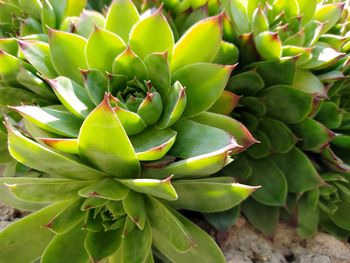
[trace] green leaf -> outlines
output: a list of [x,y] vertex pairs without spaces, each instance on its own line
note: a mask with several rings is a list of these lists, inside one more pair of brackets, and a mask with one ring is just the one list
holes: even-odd
[[[175,45],[170,65],[171,71],[174,72],[183,67],[192,64],[200,62],[211,62],[214,58],[216,54],[219,47],[222,36],[222,28],[221,24],[222,16],[220,13],[220,15],[203,20],[199,21],[189,29],[187,31]],[[202,48],[197,48],[200,46]]]
[[228,210],[220,212],[214,213],[204,213],[203,215],[208,222],[218,230],[221,231],[225,231],[232,227],[234,225],[238,218],[240,214],[240,206],[236,206]]
[[106,25],[106,29],[113,32],[119,36],[128,44],[129,38],[129,34],[132,28],[137,22],[140,18],[137,9],[134,5],[131,0],[115,0],[111,5],[108,11]]
[[268,158],[267,158],[257,160],[249,159],[249,163],[253,170],[253,172],[246,182],[246,183],[250,185],[261,186],[261,188],[256,191],[251,196],[260,203],[271,206],[281,206],[285,205],[287,193],[287,182],[285,176],[281,170]]
[[172,77],[173,82],[178,81],[186,88],[187,105],[184,112],[184,116],[193,116],[210,108],[220,96],[226,85],[229,77],[234,67],[235,66],[224,66],[215,64],[203,63],[198,63],[184,67],[174,73]]
[[56,100],[56,96],[54,94],[51,90],[43,80],[24,68],[21,68],[16,78],[19,83],[29,90],[37,94],[43,98],[45,98],[49,100]]
[[348,212],[350,208],[350,203],[343,201],[337,205],[337,209],[333,215],[330,215],[331,220],[338,226],[341,227],[341,228],[349,231],[350,229],[350,216]]
[[254,34],[258,34],[262,32],[270,30],[269,29],[269,24],[268,20],[263,11],[261,7],[259,7],[254,11],[252,19],[252,29],[254,33]]
[[253,145],[249,148],[247,149],[246,153],[250,156],[255,159],[260,159],[269,156],[271,152],[270,150],[271,146],[269,139],[266,135],[266,134],[259,130],[254,130],[252,133],[252,134],[256,139],[258,143]]
[[137,110],[137,113],[148,126],[150,126],[156,123],[159,119],[163,110],[163,103],[161,97],[159,93],[155,91],[148,91],[146,95],[140,104]]
[[[169,58],[171,58],[174,44],[174,38],[170,27],[167,21],[162,12],[162,8],[159,8],[156,12],[135,24],[130,33],[130,40],[129,44],[132,50],[142,59],[151,54],[157,52],[168,52]],[[152,37],[150,42],[150,36]]]
[[[225,258],[222,253],[220,249],[212,238],[204,231],[187,219],[175,211],[171,210],[171,212],[176,219],[182,224],[186,231],[191,237],[192,241],[192,247],[185,253],[179,250],[172,246],[168,231],[159,232],[155,233],[153,229],[153,244],[168,260],[172,262],[191,263],[197,261],[203,263],[222,263],[226,262]],[[178,232],[173,234],[178,235]],[[171,234],[175,229],[170,232]],[[162,214],[159,215],[161,218]]]
[[108,90],[108,81],[107,77],[97,70],[89,70],[87,71],[82,71],[84,86],[92,101],[95,105],[97,105],[101,103],[104,97],[104,95]]
[[207,182],[206,179],[199,179],[195,180],[177,180],[172,183],[179,197],[177,200],[171,202],[171,205],[179,209],[185,209],[195,211],[208,213],[224,211],[236,206],[249,196],[256,188],[234,183],[225,183]]
[[240,95],[245,95],[250,96],[254,95],[261,90],[264,86],[264,82],[255,69],[248,71],[239,74],[230,78],[227,85],[226,89],[233,92],[234,93]]
[[298,233],[301,237],[306,238],[311,237],[316,234],[318,230],[319,216],[319,210],[317,206],[311,203],[310,202],[310,198],[313,198],[313,194],[316,199],[314,200],[317,205],[318,201],[318,189],[314,189],[316,190],[307,193],[301,197],[298,201],[298,205],[297,209],[298,215]]
[[233,138],[227,133],[222,130],[205,125],[200,124],[189,120],[182,119],[171,127],[177,132],[177,137],[175,143],[169,152],[171,156],[176,156],[185,159],[168,165],[167,166],[155,163],[154,165],[150,164],[145,165],[144,174],[153,178],[164,178],[174,173],[176,179],[186,176],[203,176],[215,173],[224,167],[229,160],[228,153],[232,151],[237,145]]
[[261,119],[259,123],[258,128],[260,130],[267,136],[270,143],[271,151],[274,153],[285,153],[292,149],[297,141],[297,139],[289,128],[282,122],[266,117]]
[[[140,166],[130,141],[117,116],[109,104],[109,96],[107,93],[104,100],[85,120],[81,128],[78,140],[80,155],[88,160],[106,173],[122,178],[129,177],[137,177],[140,172]],[[101,138],[98,140],[95,138]]]
[[118,117],[127,135],[131,136],[137,134],[138,134],[144,130],[147,126],[147,125],[143,120],[139,114],[133,112],[126,109],[124,109],[118,106],[117,106],[113,108]]
[[243,203],[242,208],[244,214],[252,225],[265,234],[269,235],[273,234],[276,228],[278,222],[279,216],[279,212],[280,208],[271,206],[264,205],[258,202],[254,201],[254,199],[249,199]]
[[14,85],[17,83],[16,78],[17,74],[19,71],[21,64],[20,60],[17,58],[1,50],[0,51],[0,73],[1,81],[11,86],[13,83]]
[[66,112],[56,110],[48,108],[42,108],[35,106],[20,106],[16,107],[11,107],[23,117],[32,123],[41,128],[48,131],[61,135],[71,137],[78,137],[80,127],[83,121],[79,119]]
[[164,235],[167,236],[167,240],[168,246],[178,251],[183,253],[191,249],[195,244],[191,238],[185,227],[177,217],[169,209],[156,199],[152,198],[148,198],[146,207],[147,213],[151,226],[152,234],[154,243],[158,238],[162,238]]
[[115,58],[115,59],[113,63],[113,74],[120,75],[127,75],[131,81],[135,76],[138,79],[143,80],[147,80],[148,72],[146,67],[142,60],[128,47],[125,51]]
[[46,35],[48,32],[48,27],[51,28],[56,28],[56,17],[54,9],[49,0],[44,0],[40,3],[42,3],[41,14],[42,30]]
[[129,192],[126,196],[122,201],[123,207],[125,211],[131,220],[137,225],[140,230],[143,230],[145,226],[147,220],[147,216],[146,212],[144,199],[142,194],[137,193],[133,191],[129,191]]
[[53,30],[51,29],[49,32],[49,38],[50,52],[52,63],[56,71],[61,75],[68,77],[72,79],[78,83],[82,83],[82,79],[80,69],[86,69],[87,67],[85,53],[86,39],[83,38],[77,35],[61,31]]
[[345,53],[340,53],[334,49],[326,45],[317,45],[312,51],[312,58],[306,63],[302,65],[302,68],[307,69],[317,70],[324,69],[335,64],[340,59],[345,56]]
[[[124,229],[124,235],[121,244],[119,248],[110,258],[110,263],[132,263],[145,262],[150,252],[152,243],[152,235],[148,221],[147,220],[145,227],[142,231],[138,228],[134,228],[129,232]],[[137,251],[137,253],[134,252]]]
[[346,230],[341,228],[332,221],[327,214],[321,211],[320,210],[319,217],[319,223],[325,230],[327,232],[331,234],[337,238],[344,241],[348,239],[350,235],[350,231]]
[[70,202],[67,206],[58,213],[56,215],[46,222],[45,227],[50,230],[57,234],[61,234],[66,232],[75,226],[80,222],[81,222],[84,217],[84,213],[80,208],[84,201],[84,199],[80,198],[75,198],[74,200]]
[[320,5],[317,9],[314,16],[314,19],[320,22],[325,24],[321,30],[322,34],[325,33],[335,25],[340,18],[344,7],[344,3],[331,3],[333,4],[328,4]]
[[72,154],[77,154],[79,153],[78,148],[78,144],[77,139],[69,139],[51,138],[39,138],[39,140],[43,142],[50,147],[65,153]]
[[56,235],[49,244],[42,256],[41,263],[58,263],[63,261],[67,262],[71,261],[77,263],[86,263],[89,257],[87,251],[85,250],[84,243],[86,236],[88,232],[81,229],[81,224],[78,224],[77,226],[71,229],[67,232],[63,234]]
[[164,52],[166,53],[153,53],[146,57],[145,56],[144,62],[147,68],[148,72],[148,78],[163,98],[167,95],[171,85],[171,79],[168,60],[168,52]]
[[299,15],[299,10],[298,1],[296,0],[289,1],[287,0],[277,0],[273,2],[273,9],[275,16],[276,16],[283,12],[287,19],[290,19]]
[[229,11],[230,17],[235,28],[239,33],[240,34],[242,34],[250,32],[250,26],[249,19],[247,14],[247,10],[245,4],[242,0],[230,0],[228,1],[227,1],[229,5],[227,9]]
[[132,144],[135,150],[137,158],[141,161],[148,161],[157,160],[163,157],[170,149],[174,143],[176,136],[176,132],[172,130],[168,129],[162,129],[162,130],[150,127],[141,133],[130,138]]
[[310,115],[313,110],[314,103],[313,105],[314,100],[313,96],[290,86],[284,85],[276,85],[265,90],[262,94],[264,98],[267,110],[267,114],[272,117],[287,123],[297,123],[303,120]]
[[23,136],[20,132],[16,130],[7,123],[7,127],[9,136],[9,151],[13,158],[30,167],[47,173],[75,179],[86,180],[100,179],[106,175],[77,161],[53,151]]
[[50,51],[49,46],[47,43],[39,41],[33,40],[25,40],[23,41],[19,41],[19,46],[20,46],[24,56],[35,68],[37,70],[44,76],[49,78],[53,78],[57,76],[57,74],[52,64],[50,57]]
[[47,245],[54,236],[52,232],[42,227],[52,217],[67,205],[66,200],[49,206],[39,211],[25,217],[15,222],[0,232],[0,246],[1,244],[0,256],[2,261],[16,263],[31,262],[41,256]]
[[317,188],[322,184],[322,180],[313,165],[305,154],[297,148],[295,147],[288,152],[289,153],[279,155],[275,155],[271,156],[272,160],[275,164],[284,174],[287,181],[288,187],[288,191],[295,193],[300,193]]
[[84,188],[79,191],[79,195],[86,198],[92,197],[97,198],[101,198],[105,199],[118,201],[121,200],[128,194],[129,190],[120,183],[115,180],[111,178],[107,178],[105,179],[100,181],[94,184],[92,184]]
[[94,107],[94,105],[91,100],[86,90],[75,82],[70,79],[66,77],[59,77],[49,81],[50,84],[54,91],[56,95],[65,107],[71,112],[78,117],[84,119]]
[[125,44],[123,40],[118,36],[109,31],[106,31],[102,29],[95,27],[94,32],[90,36],[87,42],[86,47],[86,56],[87,62],[90,68],[98,69],[102,72],[112,72],[112,68],[113,62],[116,57],[125,50]]
[[296,58],[281,58],[279,61],[275,60],[270,61],[266,61],[255,63],[250,66],[251,68],[255,68],[257,72],[264,81],[266,88],[275,85],[280,85],[282,84],[291,85],[294,79],[295,74],[296,62]]
[[17,177],[13,178],[0,178],[0,182],[4,183],[8,186],[11,191],[18,199],[33,202],[37,202],[44,203],[70,199],[76,196],[78,191],[86,186],[92,182],[84,181],[78,181],[66,179],[30,178],[26,178]]
[[89,231],[86,237],[85,242],[85,247],[91,258],[95,262],[99,262],[105,258],[113,254],[119,247],[121,243],[122,239],[122,228],[117,229],[117,230],[93,232],[94,231]]
[[164,103],[164,109],[161,118],[157,124],[157,127],[164,129],[171,126],[172,125],[181,117],[184,111],[186,106],[187,100],[185,89],[181,84],[180,82],[176,81],[169,91],[165,98]]
[[295,134],[302,139],[301,144],[301,148],[305,150],[311,151],[315,151],[317,152],[323,149],[334,137],[334,133],[322,124],[312,118],[308,118],[303,121],[292,125],[290,125]]
[[229,115],[238,104],[240,98],[241,97],[229,91],[225,90],[222,93],[219,98],[215,103],[208,111],[219,114],[225,115]]
[[169,177],[163,180],[151,179],[136,179],[120,180],[120,182],[129,188],[137,192],[143,193],[167,200],[176,200],[178,197],[176,191],[172,185],[170,181],[171,181],[172,176],[169,176]]
[[317,0],[297,0],[299,6],[300,14],[302,14],[302,24],[304,25],[314,17],[315,12],[317,4]]
[[305,92],[311,94],[321,97],[326,97],[327,95],[327,90],[325,86],[322,83],[314,74],[307,70],[298,69],[295,74],[295,78],[293,82],[292,86]]
[[256,47],[261,57],[265,60],[274,60],[279,59],[282,55],[282,44],[277,33],[270,32],[266,31],[268,32],[264,32],[260,33],[254,38],[255,40]]

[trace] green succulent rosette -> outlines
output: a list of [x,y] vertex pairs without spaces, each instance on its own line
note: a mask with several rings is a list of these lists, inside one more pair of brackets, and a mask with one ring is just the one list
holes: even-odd
[[[217,13],[224,9],[223,26],[225,42],[238,47],[239,53],[239,67],[233,74],[228,83],[226,91],[237,97],[235,110],[231,115],[245,124],[260,143],[252,146],[222,171],[225,175],[236,176],[240,182],[261,185],[262,188],[253,193],[251,198],[243,203],[241,209],[250,222],[267,235],[272,235],[280,217],[297,226],[300,236],[309,237],[316,233],[319,225],[325,230],[343,239],[348,238],[348,225],[338,221],[344,215],[347,204],[345,195],[349,188],[347,176],[348,172],[345,141],[346,131],[347,110],[345,105],[347,76],[349,60],[347,54],[349,47],[348,4],[338,1],[262,1],[258,0],[246,1],[235,0],[218,2],[212,1],[191,1],[165,1],[164,7],[169,10],[178,31],[196,19]],[[227,211],[209,216],[208,220],[218,228],[226,228],[233,224],[239,213],[239,207]],[[235,60],[232,52],[226,54],[227,61]]]
[[[226,262],[220,250],[207,234],[174,209],[183,209],[205,213],[220,212],[236,206],[257,188],[235,183],[232,178],[215,174],[231,161],[231,155],[242,151],[256,141],[242,124],[230,117],[219,113],[233,109],[233,100],[228,100],[224,89],[234,66],[214,64],[222,38],[222,14],[197,22],[175,43],[172,31],[161,9],[141,17],[130,0],[116,0],[109,7],[104,28],[96,26],[87,39],[83,33],[49,29],[48,43],[38,40],[18,40],[20,57],[2,50],[2,57],[13,62],[14,67],[9,76],[2,73],[3,80],[12,84],[11,89],[16,91],[18,79],[14,77],[24,68],[42,82],[34,87],[51,95],[50,101],[35,105],[17,105],[10,107],[12,113],[5,120],[8,136],[8,151],[24,170],[22,175],[18,177],[18,167],[9,164],[1,183],[5,184],[13,200],[37,207],[44,207],[4,229],[0,234],[1,258],[8,262],[31,262],[35,260],[42,262],[154,262],[154,258],[172,262]],[[10,198],[5,193],[1,198]]]

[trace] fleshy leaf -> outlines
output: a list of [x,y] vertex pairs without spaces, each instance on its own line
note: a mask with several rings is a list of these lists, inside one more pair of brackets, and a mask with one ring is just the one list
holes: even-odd
[[92,101],[95,105],[97,105],[101,103],[104,97],[104,95],[108,90],[108,81],[107,77],[97,70],[90,70],[86,71],[82,71],[84,86],[86,89]]
[[144,170],[145,175],[149,176],[152,178],[159,178],[163,179],[171,174],[175,174],[175,179],[187,176],[203,176],[215,173],[225,166],[229,160],[228,154],[237,146],[236,142],[229,134],[222,130],[205,125],[200,124],[189,120],[182,119],[171,127],[177,132],[177,137],[175,143],[170,151],[170,155],[179,157],[185,159],[177,162],[164,165],[155,163],[145,164],[144,165],[147,169]]
[[[171,245],[172,243],[169,237],[169,231],[156,232],[152,228],[153,238],[153,244],[166,258],[172,262],[191,263],[197,261],[204,263],[210,263],[214,262],[218,263],[222,263],[226,262],[225,258],[222,253],[220,249],[212,238],[204,231],[187,219],[175,211],[171,210],[171,212],[176,219],[182,224],[186,231],[191,237],[192,241],[192,245],[191,249],[184,253],[180,251]],[[179,236],[179,234],[176,229],[172,229],[170,233],[176,232],[173,234]],[[159,219],[162,214],[159,214],[157,218],[159,221]]]
[[[170,27],[167,21],[162,12],[162,8],[159,8],[156,12],[135,24],[130,33],[130,46],[133,51],[142,59],[154,52],[163,52],[167,51],[170,59],[171,58],[174,44],[174,38]],[[151,35],[153,40],[148,39]]]
[[271,157],[276,166],[283,172],[286,178],[288,185],[288,191],[296,193],[302,193],[306,191],[314,189],[320,186],[323,182],[313,165],[304,153],[295,147],[288,152],[289,153],[278,155],[274,155]]
[[225,90],[222,93],[219,98],[215,103],[215,104],[211,106],[208,111],[215,113],[226,115],[229,115],[237,105],[239,101],[240,97],[229,91]]
[[203,212],[207,213],[225,211],[239,204],[251,194],[256,188],[234,183],[209,182],[204,179],[199,179],[195,180],[178,180],[174,181],[173,185],[179,197],[177,200],[171,202],[171,205],[179,209],[187,209],[193,211]]
[[138,79],[143,80],[147,80],[148,72],[146,67],[142,60],[128,47],[125,51],[115,58],[114,62],[113,63],[113,73],[117,75],[126,75],[130,78],[128,79],[132,79],[135,77]]
[[111,178],[107,178],[103,180],[94,184],[92,184],[84,188],[79,191],[79,195],[86,198],[92,197],[97,198],[101,198],[105,199],[118,201],[123,199],[127,194],[129,190],[121,184],[115,180]]
[[[106,94],[103,102],[93,111],[89,115],[85,120],[81,128],[78,140],[80,155],[88,160],[105,172],[112,175],[123,178],[128,177],[137,177],[140,172],[140,165],[129,139],[116,114],[111,107],[108,101],[110,95]],[[95,140],[97,136],[100,140]]]
[[[234,66],[227,66],[205,63],[198,63],[192,65],[186,66],[175,72],[172,76],[172,81],[179,81],[186,89],[187,105],[184,114],[187,117],[195,115],[210,108],[220,96],[226,85],[230,74],[234,68]],[[198,103],[199,100],[202,103]]]
[[137,158],[141,161],[151,161],[161,159],[170,149],[174,143],[176,136],[176,132],[172,130],[168,129],[158,129],[151,127],[141,133],[130,138],[132,144],[135,150]]
[[221,231],[225,231],[229,229],[230,227],[234,225],[238,218],[240,214],[240,206],[236,206],[228,210],[220,212],[214,213],[204,213],[203,215],[208,222],[218,230]]
[[10,189],[13,194],[19,199],[32,202],[38,202],[42,203],[51,202],[70,199],[76,196],[77,191],[91,183],[87,181],[79,181],[66,179],[42,178],[27,178],[16,177],[12,178],[0,178],[0,182],[5,183]]
[[136,192],[144,193],[150,195],[152,195],[156,197],[168,200],[175,200],[179,197],[178,196],[170,181],[172,177],[172,176],[163,180],[151,179],[136,179],[120,180],[120,182]]
[[125,211],[131,220],[137,225],[140,230],[143,230],[145,226],[147,220],[147,216],[145,206],[145,202],[142,194],[137,193],[133,191],[129,191],[128,193],[122,201],[123,207]]
[[253,175],[245,182],[250,185],[259,185],[262,187],[256,191],[251,196],[260,203],[271,206],[282,206],[285,204],[287,193],[287,182],[283,173],[268,157],[263,159],[255,160],[249,160],[249,163],[253,170]]
[[[175,45],[173,54],[170,65],[171,71],[173,72],[187,65],[188,65],[200,62],[211,62],[214,58],[217,52],[222,36],[222,25],[221,27],[222,13],[220,15],[203,20],[199,21],[188,30]],[[199,45],[201,48],[199,49]]]
[[106,25],[106,29],[113,32],[119,36],[127,43],[129,40],[129,34],[134,24],[140,19],[137,9],[134,5],[131,0],[114,0],[108,11]]
[[264,205],[258,202],[253,199],[249,199],[242,204],[242,210],[244,214],[247,218],[249,222],[259,230],[265,234],[269,235],[273,234],[277,225],[279,217],[279,213],[280,207],[275,207],[268,205]]
[[343,229],[350,230],[350,219],[349,221],[350,216],[348,212],[350,208],[350,203],[348,203],[344,201],[343,201],[339,204],[337,209],[333,215],[330,215],[331,220],[337,225]]
[[82,78],[79,69],[86,69],[87,67],[85,53],[86,39],[83,38],[77,35],[61,31],[51,30],[49,32],[49,38],[50,52],[52,63],[56,71],[61,75],[68,77],[72,79],[78,83],[82,83]]
[[295,78],[293,83],[292,86],[310,94],[312,94],[321,97],[326,97],[327,95],[327,89],[317,77],[309,71],[307,70],[298,69],[295,74]]
[[49,78],[53,78],[57,76],[57,74],[52,64],[50,56],[50,51],[48,43],[32,40],[27,40],[25,41],[19,41],[19,45],[23,54],[28,61],[44,76]]
[[78,137],[80,127],[83,121],[79,119],[66,112],[56,110],[48,108],[42,108],[35,106],[19,106],[11,108],[15,110],[20,114],[26,119],[37,126],[45,130],[61,135],[71,137]]
[[86,47],[86,56],[87,62],[90,68],[98,69],[102,72],[106,71],[111,72],[114,59],[121,53],[125,50],[125,44],[123,40],[118,36],[109,31],[104,30],[96,27],[94,31],[90,36],[87,42]]
[[[58,263],[64,261],[68,262],[70,261],[78,263],[82,263],[87,262],[88,258],[89,258],[88,254],[85,249],[84,244],[85,238],[86,240],[87,231],[83,231],[80,224],[75,227],[71,229],[67,232],[63,234],[57,235],[52,239],[42,256],[41,263]],[[56,255],[62,255],[59,257]]]
[[313,96],[290,86],[281,85],[277,85],[264,90],[263,95],[267,110],[267,114],[272,117],[283,121],[287,123],[296,123],[301,121],[311,114],[313,107],[314,100]]
[[55,93],[64,106],[71,112],[78,117],[85,118],[88,114],[94,107],[88,94],[85,89],[70,79],[66,77],[59,77],[53,80],[50,80],[50,84],[52,87]]
[[137,134],[138,134],[144,130],[147,126],[147,125],[140,116],[139,114],[133,112],[122,108],[117,106],[113,108],[123,126],[127,135],[131,136]]
[[68,154],[78,154],[78,144],[77,139],[70,139],[50,138],[39,138],[39,140],[43,142],[50,147]]
[[147,68],[148,72],[148,78],[151,82],[151,84],[155,87],[162,97],[163,98],[167,95],[171,85],[171,79],[169,67],[168,58],[167,52],[165,53],[153,53],[146,57],[145,56],[144,62]]
[[221,129],[227,132],[233,136],[237,142],[241,147],[235,148],[233,152],[236,153],[240,152],[247,148],[256,142],[256,141],[247,128],[241,123],[234,119],[230,117],[214,113],[208,112],[204,112],[192,118],[195,121],[202,124],[207,125]]
[[177,121],[178,121],[184,111],[186,106],[187,100],[185,89],[177,80],[169,91],[165,98],[164,109],[160,120],[157,124],[157,127],[162,128],[166,128],[171,126],[172,125]]
[[314,19],[317,20],[322,23],[325,23],[321,32],[326,33],[329,29],[333,27],[340,18],[344,7],[344,3],[334,3],[332,4],[326,4],[322,5],[318,8],[317,9],[314,16]]
[[255,69],[248,71],[239,74],[230,78],[227,85],[226,89],[233,92],[234,93],[240,95],[247,95],[249,96],[254,95],[261,90],[264,86],[264,82]]
[[[151,247],[152,243],[152,235],[150,227],[148,221],[147,221],[143,230],[138,229],[140,228],[135,227],[129,231],[128,230],[126,225],[122,235],[122,241],[120,245],[118,250],[110,257],[110,263],[132,263],[145,262],[150,252]],[[137,251],[137,253],[134,252]]]
[[83,210],[82,212],[80,208],[85,199],[79,198],[75,198],[72,202],[72,199],[69,204],[63,209],[58,213],[47,221],[44,227],[52,231],[57,234],[61,234],[66,232],[73,227],[83,220],[84,216]]
[[98,262],[111,255],[118,249],[121,243],[122,237],[122,228],[116,230],[106,231],[101,231],[97,232],[89,231],[86,237],[85,243],[85,247],[91,258],[94,262]]
[[178,251],[183,253],[191,249],[195,245],[185,227],[175,215],[169,209],[156,199],[152,198],[148,198],[146,204],[146,209],[151,225],[152,234],[154,239],[160,238],[164,235],[168,236],[167,237],[167,242],[170,247]]
[[279,38],[277,33],[267,32],[263,32],[258,34],[255,38],[256,47],[261,57],[266,60],[273,60],[278,59],[281,57],[282,53],[282,44],[280,39]]
[[[0,251],[1,260],[8,262],[31,262],[41,256],[50,241],[54,236],[53,232],[41,227],[56,214],[68,204],[65,200],[62,202],[56,203],[25,217],[20,220],[15,222],[0,232],[0,244],[2,248]],[[36,243],[32,241],[36,239]],[[19,235],[22,237],[19,239]]]

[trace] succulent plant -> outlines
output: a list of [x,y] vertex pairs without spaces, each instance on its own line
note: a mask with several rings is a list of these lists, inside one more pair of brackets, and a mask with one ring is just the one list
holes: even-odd
[[[345,240],[349,235],[349,226],[345,223],[348,217],[343,215],[347,208],[348,176],[349,171],[346,165],[346,125],[348,110],[345,106],[348,78],[344,72],[348,71],[349,58],[344,54],[349,50],[349,27],[348,4],[341,1],[305,1],[301,0],[287,1],[231,0],[219,2],[213,1],[190,1],[165,1],[164,7],[168,9],[179,32],[184,24],[189,25],[196,18],[203,17],[225,11],[223,19],[225,41],[237,46],[239,50],[239,67],[229,81],[226,90],[238,95],[237,106],[231,115],[245,124],[260,143],[254,145],[222,170],[225,175],[236,176],[240,182],[262,185],[262,188],[253,193],[251,198],[243,203],[241,209],[250,222],[266,234],[273,234],[277,222],[280,217],[296,225],[301,236],[308,237],[316,232],[319,224],[326,230]],[[232,210],[209,216],[209,220],[220,218],[221,225],[216,227],[229,227],[240,212],[236,206]]]
[[[20,57],[2,50],[1,56],[14,64],[10,74],[2,78],[9,83],[24,68],[43,83],[34,87],[54,97],[46,104],[12,106],[12,116],[6,117],[5,125],[8,132],[8,150],[12,157],[30,170],[17,177],[17,171],[0,179],[12,193],[15,200],[45,207],[0,231],[0,258],[8,262],[31,262],[37,260],[41,262],[154,262],[153,255],[167,262],[226,262],[221,251],[206,233],[174,209],[183,209],[205,213],[220,212],[236,206],[257,188],[236,183],[229,177],[215,175],[231,161],[231,155],[242,151],[256,141],[241,123],[221,113],[231,111],[236,101],[224,89],[234,66],[214,64],[220,56],[219,48],[222,41],[222,15],[210,17],[195,24],[175,43],[172,31],[161,9],[141,17],[130,0],[116,0],[109,7],[103,28],[96,26],[86,40],[84,31],[67,32],[59,30],[49,29],[48,43],[38,40],[19,39]],[[13,117],[17,114],[23,118],[19,121]]]

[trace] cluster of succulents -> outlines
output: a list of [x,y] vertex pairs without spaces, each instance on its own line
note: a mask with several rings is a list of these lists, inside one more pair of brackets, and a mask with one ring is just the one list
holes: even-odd
[[[232,177],[214,176],[232,160],[230,156],[242,151],[253,143],[254,139],[242,124],[220,112],[230,112],[234,105],[234,100],[225,101],[226,97],[224,90],[234,65],[221,65],[212,62],[221,58],[218,52],[222,39],[222,15],[210,17],[195,24],[175,43],[171,29],[160,8],[142,18],[130,0],[117,0],[111,4],[102,25],[76,27],[72,30],[48,29],[47,41],[34,37],[2,39],[4,44],[0,55],[3,107],[6,114],[4,122],[8,136],[8,147],[1,146],[14,160],[5,160],[5,177],[0,178],[4,188],[0,198],[16,207],[32,210],[44,207],[0,232],[1,258],[9,262],[60,262],[64,261],[81,262],[106,260],[110,262],[154,262],[153,256],[173,262],[189,262],[197,259],[203,262],[225,262],[224,257],[214,241],[205,232],[173,209],[183,209],[205,213],[224,211],[236,206],[250,195],[257,188],[236,183]],[[204,51],[196,49],[203,42],[206,46]],[[75,21],[70,16],[66,21]],[[151,34],[153,41],[148,41]]]
[[281,219],[295,225],[301,237],[311,237],[320,228],[343,240],[350,237],[350,124],[350,54],[350,5],[341,1],[291,0],[192,0],[138,1],[124,0],[80,1],[76,0],[54,1],[49,0],[35,1],[8,0],[0,3],[0,53],[0,150],[0,164],[6,169],[0,180],[0,200],[20,209],[34,212],[0,232],[0,258],[8,262],[61,262],[65,259],[75,262],[153,262],[155,258],[165,262],[226,262],[220,250],[206,233],[181,214],[182,210],[199,212],[218,229],[229,228],[242,212],[255,227],[267,235],[273,235],[277,222]]

